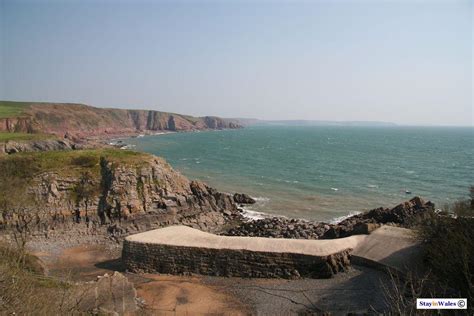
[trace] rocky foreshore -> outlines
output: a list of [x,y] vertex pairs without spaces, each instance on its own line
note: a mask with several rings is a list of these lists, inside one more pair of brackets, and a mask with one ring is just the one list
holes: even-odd
[[358,234],[367,234],[384,224],[406,227],[414,225],[421,219],[431,216],[434,210],[434,204],[429,201],[425,202],[421,197],[415,197],[410,200],[400,204],[392,208],[377,208],[370,211],[352,216],[336,224],[332,224],[321,222],[314,222],[301,219],[290,219],[282,217],[265,218],[244,223],[225,232],[224,235],[233,236],[266,237],[271,238],[314,239],[329,239],[346,237]]

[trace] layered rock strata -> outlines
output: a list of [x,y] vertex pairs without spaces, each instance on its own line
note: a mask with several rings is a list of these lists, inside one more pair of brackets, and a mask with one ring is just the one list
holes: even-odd
[[[163,159],[150,155],[113,150],[100,152],[91,156],[90,151],[53,152],[22,156],[13,155],[4,157],[0,164],[13,160],[18,163],[24,159],[25,163],[33,165],[35,171],[25,184],[28,197],[34,203],[21,205],[21,211],[4,212],[0,218],[0,228],[15,227],[20,219],[19,215],[28,217],[28,230],[44,235],[54,234],[58,227],[65,227],[71,232],[82,229],[84,234],[100,234],[107,228],[107,234],[118,238],[132,233],[174,224],[181,223],[207,231],[217,231],[232,221],[240,221],[241,215],[231,195],[219,192],[199,181],[191,181],[171,168]],[[132,158],[118,159],[113,157],[118,154],[132,155]],[[55,164],[46,169],[45,164]],[[44,167],[37,173],[37,168]]]
[[88,141],[84,141],[78,142],[66,139],[46,139],[44,140],[20,141],[14,141],[10,140],[5,142],[0,142],[0,154],[13,154],[23,152],[36,152],[64,150],[78,150],[88,148],[95,148],[104,147],[104,145],[99,143]]

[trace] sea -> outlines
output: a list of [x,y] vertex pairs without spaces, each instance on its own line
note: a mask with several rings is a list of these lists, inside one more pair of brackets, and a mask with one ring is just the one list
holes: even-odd
[[258,202],[245,208],[245,214],[253,219],[275,215],[312,220],[336,222],[348,216],[382,206],[390,207],[416,196],[433,201],[439,209],[455,201],[469,196],[469,187],[474,184],[474,128],[430,127],[281,126],[251,126],[244,129],[163,134],[127,139],[126,142],[138,150],[164,157],[174,168],[189,178],[201,180],[223,192],[244,192],[255,198]]

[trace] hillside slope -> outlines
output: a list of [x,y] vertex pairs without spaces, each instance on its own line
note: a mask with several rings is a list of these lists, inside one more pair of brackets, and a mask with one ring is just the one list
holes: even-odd
[[151,133],[157,131],[184,131],[214,129],[241,128],[238,124],[214,116],[195,117],[151,110],[135,110],[100,108],[90,106],[82,104],[50,103],[33,103],[0,101],[0,131],[35,133],[45,133],[63,136],[67,134],[79,137],[134,134],[139,133]]

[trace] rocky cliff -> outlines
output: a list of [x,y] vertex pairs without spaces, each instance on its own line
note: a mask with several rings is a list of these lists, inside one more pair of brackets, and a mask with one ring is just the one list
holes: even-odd
[[[60,136],[69,135],[77,137],[105,136],[110,135],[123,135],[141,133],[152,133],[158,131],[186,131],[212,129],[241,128],[241,126],[234,122],[211,116],[197,117],[150,110],[134,110],[99,108],[81,104],[40,103],[22,104],[22,110],[14,116],[6,117],[0,117],[0,131],[36,133],[37,132],[53,134]],[[12,102],[9,102],[10,107]]]
[[130,230],[134,232],[177,223],[182,223],[208,231],[214,231],[231,221],[240,219],[240,214],[231,196],[220,192],[199,181],[191,181],[174,170],[162,159],[151,155],[120,150],[96,150],[54,151],[0,156],[0,169],[3,173],[0,185],[1,202],[11,205],[3,209],[0,227],[6,228],[14,226],[26,216],[31,226],[27,229],[40,231],[46,234],[56,227],[71,226],[87,227],[87,233],[108,229],[108,233],[115,236],[126,235]]

